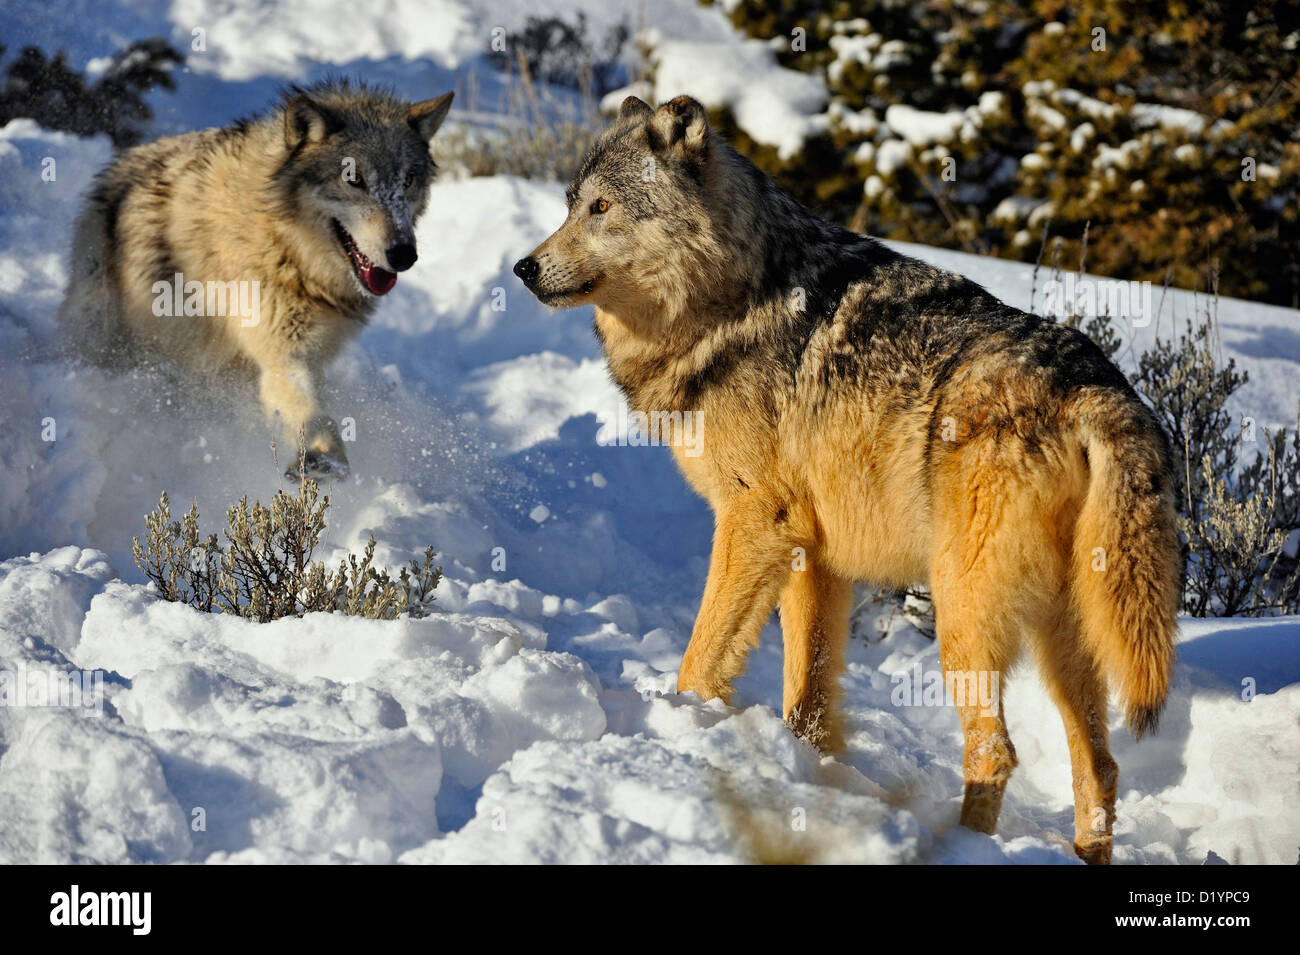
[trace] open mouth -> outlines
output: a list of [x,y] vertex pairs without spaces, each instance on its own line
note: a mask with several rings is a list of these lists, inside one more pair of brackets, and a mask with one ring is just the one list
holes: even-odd
[[584,281],[580,286],[556,292],[538,293],[537,297],[544,305],[555,306],[589,295],[596,287],[603,276],[598,276]]
[[349,259],[358,280],[365,289],[376,296],[382,296],[394,288],[397,278],[395,273],[378,267],[360,251],[352,237],[337,220],[331,220],[337,237]]

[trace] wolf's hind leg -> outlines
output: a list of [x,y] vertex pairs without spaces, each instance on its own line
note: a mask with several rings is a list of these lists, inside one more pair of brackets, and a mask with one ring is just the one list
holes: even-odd
[[[963,771],[964,795],[959,824],[975,831],[991,834],[995,831],[1007,783],[1017,764],[1016,752],[1007,732],[1000,690],[989,706],[984,706],[978,698],[978,688],[985,685],[1000,687],[1003,673],[988,656],[961,645],[962,639],[950,633],[939,635],[946,686],[958,687],[966,697],[956,705],[964,733]],[[969,690],[976,687],[974,701]]]
[[1008,780],[1017,764],[1016,752],[1007,732],[1002,703],[1003,678],[1017,658],[1024,622],[1014,608],[1024,597],[996,585],[1006,570],[994,561],[968,561],[960,559],[937,567],[932,581],[938,642],[947,691],[951,694],[964,732],[964,798],[959,822],[971,830],[992,834],[995,830]]
[[1109,752],[1107,714],[1107,687],[1092,658],[1082,643],[1077,623],[1071,614],[1063,613],[1056,626],[1043,629],[1035,634],[1040,671],[1060,713],[1065,728],[1071,761],[1075,811],[1075,853],[1089,864],[1108,864],[1111,860],[1112,837],[1118,774],[1117,765]]
[[784,639],[784,675],[783,716],[794,732],[825,752],[835,752],[842,748],[843,741],[836,708],[840,689],[838,679],[841,674],[853,594],[851,582],[825,569],[810,559],[802,570],[793,570],[780,598],[780,614]]
[[743,502],[718,513],[708,576],[701,607],[678,675],[678,692],[696,691],[704,700],[719,697],[728,702],[732,690],[731,681],[743,671],[748,650],[757,643],[759,632],[776,605],[781,589],[791,571],[790,542],[776,529],[785,518],[783,508],[761,499]]
[[1066,470],[1039,466],[1049,455],[1033,456],[1016,436],[996,431],[936,456],[934,470],[935,501],[930,580],[945,680],[954,698],[964,733],[964,795],[960,823],[975,831],[994,832],[1007,783],[1018,761],[1003,717],[1004,678],[1017,660],[1026,637],[1054,624],[1064,599],[1074,487]]

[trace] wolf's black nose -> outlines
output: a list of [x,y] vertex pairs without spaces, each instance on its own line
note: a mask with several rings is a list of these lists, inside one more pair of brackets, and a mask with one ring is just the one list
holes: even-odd
[[515,263],[513,271],[526,285],[531,287],[539,273],[539,265],[536,259],[530,256],[522,259]]
[[409,243],[398,243],[388,248],[386,252],[388,263],[392,269],[399,272],[409,269],[417,259],[417,253],[414,245]]

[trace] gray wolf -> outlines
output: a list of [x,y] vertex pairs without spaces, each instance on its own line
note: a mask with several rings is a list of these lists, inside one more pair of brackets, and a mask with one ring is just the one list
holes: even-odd
[[317,398],[323,370],[417,257],[413,227],[426,207],[435,169],[429,143],[450,109],[452,93],[412,104],[391,93],[344,80],[330,80],[306,89],[292,87],[268,114],[227,126],[166,138],[126,151],[98,177],[74,234],[69,289],[60,313],[61,327],[83,357],[110,364],[154,354],[186,375],[215,386],[242,375],[256,383],[263,412],[275,424],[283,447],[298,451],[312,476],[345,476],[349,465],[337,427]]
[[[655,109],[631,96],[572,178],[566,222],[514,268],[529,290],[552,307],[595,306],[595,326],[613,379],[639,412],[693,412],[703,424],[702,453],[691,457],[673,440],[677,465],[716,513],[713,550],[701,607],[679,672],[678,690],[726,700],[766,619],[778,604],[784,639],[784,716],[794,731],[828,752],[843,742],[835,707],[855,580],[896,587],[922,582],[932,591],[943,668],[954,686],[1002,676],[1030,646],[1064,721],[1073,768],[1076,853],[1089,862],[1109,862],[1118,771],[1108,748],[1107,691],[1114,682],[1136,735],[1155,728],[1170,680],[1181,567],[1172,498],[1171,452],[1161,428],[1122,375],[1084,334],[1008,307],[970,280],[904,257],[872,239],[829,224],[793,201],[714,133],[699,102],[681,96]],[[998,705],[956,700],[965,743],[962,825],[992,833],[1016,756]]]

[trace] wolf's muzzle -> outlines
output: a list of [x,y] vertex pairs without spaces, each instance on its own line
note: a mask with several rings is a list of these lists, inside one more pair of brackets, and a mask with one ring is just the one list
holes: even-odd
[[528,288],[532,289],[540,271],[539,263],[531,255],[516,262],[513,268],[514,273],[521,279]]

